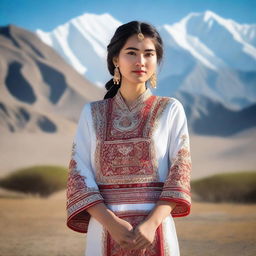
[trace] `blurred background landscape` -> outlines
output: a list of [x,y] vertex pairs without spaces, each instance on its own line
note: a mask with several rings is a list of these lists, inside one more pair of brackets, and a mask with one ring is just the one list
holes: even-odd
[[67,1],[60,1],[41,3],[37,1],[17,1],[1,1],[0,6],[0,206],[0,255],[83,255],[86,240],[84,235],[69,230],[65,225],[65,190],[68,164],[70,159],[72,142],[80,112],[85,103],[103,98],[106,92],[103,84],[111,78],[107,71],[106,54],[106,47],[116,28],[123,23],[136,19],[152,23],[159,31],[164,41],[165,53],[163,64],[159,67],[157,89],[151,91],[156,95],[175,97],[183,103],[188,121],[192,162],[192,212],[188,217],[175,219],[181,248],[181,255],[256,255],[256,120],[256,28],[255,1],[223,1],[221,7],[218,1],[193,1],[193,5],[188,1],[158,1],[141,1],[135,6],[128,1],[121,3],[114,1],[72,1],[72,8]]

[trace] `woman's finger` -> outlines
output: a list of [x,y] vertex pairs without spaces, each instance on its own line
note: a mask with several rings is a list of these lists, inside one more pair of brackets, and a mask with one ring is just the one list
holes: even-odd
[[121,247],[125,249],[129,249],[133,247],[133,244],[130,243],[126,241],[122,241],[120,244]]
[[141,243],[146,241],[145,238],[141,236],[142,237],[138,237],[135,241],[135,244]]
[[143,244],[137,248],[136,249],[136,250],[140,250],[145,249],[150,245],[146,243],[144,244]]
[[140,240],[137,242],[136,243],[133,248],[133,249],[137,250],[146,248],[149,244],[150,245],[151,244],[147,241],[143,240]]

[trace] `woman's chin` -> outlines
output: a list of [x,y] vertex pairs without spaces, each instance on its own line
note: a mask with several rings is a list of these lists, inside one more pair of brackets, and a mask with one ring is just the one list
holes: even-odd
[[146,83],[147,80],[144,78],[139,78],[135,79],[128,79],[130,80],[126,79],[124,80],[122,79],[124,83],[132,84],[137,85],[138,84],[142,84]]

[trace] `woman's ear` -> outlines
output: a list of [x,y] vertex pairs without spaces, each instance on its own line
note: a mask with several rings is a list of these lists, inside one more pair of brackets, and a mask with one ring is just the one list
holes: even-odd
[[114,65],[118,64],[118,58],[117,57],[113,57],[113,59],[112,60]]

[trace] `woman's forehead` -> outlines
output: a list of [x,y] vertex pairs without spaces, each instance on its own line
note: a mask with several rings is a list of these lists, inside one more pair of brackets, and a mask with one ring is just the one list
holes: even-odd
[[137,34],[133,35],[134,36],[129,37],[125,44],[123,48],[123,50],[131,50],[131,48],[134,48],[142,50],[142,49],[144,50],[148,49],[155,50],[155,45],[153,39],[149,37],[146,37],[141,41],[138,39]]

